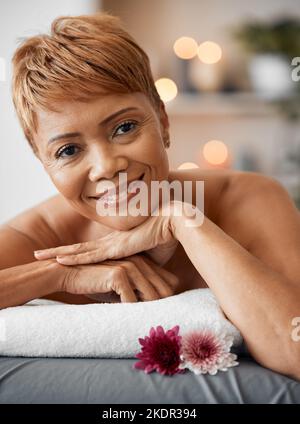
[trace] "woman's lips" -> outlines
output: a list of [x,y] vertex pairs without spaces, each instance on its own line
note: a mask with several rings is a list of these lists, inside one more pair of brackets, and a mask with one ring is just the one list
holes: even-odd
[[[145,174],[143,173],[137,180],[133,180],[129,182],[128,183],[125,190],[124,189],[119,192],[120,188],[120,186],[116,187],[116,192],[114,195],[107,193],[104,194],[100,196],[93,196],[92,198],[105,204],[109,206],[113,205],[118,204],[126,200],[128,201],[137,194],[139,186],[139,181],[143,180]],[[130,184],[130,188],[131,192],[129,194],[128,192],[128,188]]]

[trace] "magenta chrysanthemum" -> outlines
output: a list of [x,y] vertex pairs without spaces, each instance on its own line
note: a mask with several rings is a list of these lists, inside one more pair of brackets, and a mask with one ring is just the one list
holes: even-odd
[[182,337],[181,356],[182,363],[179,368],[187,368],[197,374],[203,374],[208,373],[212,375],[216,374],[218,370],[226,371],[230,367],[237,365],[239,363],[235,361],[237,356],[229,352],[233,342],[233,337],[220,334],[216,334],[210,330],[199,330],[188,333]]
[[178,335],[179,331],[179,327],[178,325],[165,332],[162,326],[157,326],[156,330],[152,327],[150,331],[149,337],[147,336],[143,339],[139,337],[139,341],[142,346],[142,350],[135,356],[140,360],[134,364],[134,368],[141,369],[148,373],[156,370],[158,372],[165,375],[171,375],[184,372],[184,370],[178,368],[180,364],[180,358],[181,336]]

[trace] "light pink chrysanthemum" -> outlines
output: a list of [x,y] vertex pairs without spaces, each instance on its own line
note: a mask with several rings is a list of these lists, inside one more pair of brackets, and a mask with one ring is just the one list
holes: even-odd
[[178,335],[179,331],[179,327],[178,325],[165,332],[162,326],[158,326],[156,330],[152,327],[150,331],[149,337],[147,336],[143,339],[139,337],[139,341],[142,346],[142,351],[135,356],[141,360],[134,364],[134,368],[141,369],[148,373],[149,373],[155,370],[160,373],[166,375],[171,375],[184,372],[186,370],[179,369],[180,357],[181,336]]
[[182,336],[181,357],[182,362],[179,367],[182,369],[188,368],[196,374],[204,374],[208,373],[212,375],[216,374],[218,370],[226,371],[230,367],[238,365],[237,356],[229,352],[233,342],[233,337],[221,334],[217,334],[211,330],[194,330]]

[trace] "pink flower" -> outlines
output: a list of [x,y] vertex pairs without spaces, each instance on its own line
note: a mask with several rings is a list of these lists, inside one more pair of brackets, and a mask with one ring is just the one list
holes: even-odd
[[198,330],[186,334],[182,337],[181,358],[182,362],[179,367],[182,369],[188,368],[196,374],[204,374],[208,373],[212,375],[216,374],[218,370],[226,371],[230,367],[234,366],[239,364],[235,360],[237,356],[229,352],[233,342],[233,337],[221,334],[217,334],[211,330]]
[[149,337],[139,338],[139,341],[142,346],[142,351],[135,356],[141,361],[134,363],[134,368],[139,369],[143,369],[147,374],[155,370],[160,373],[166,375],[171,375],[184,372],[186,370],[179,369],[180,359],[180,346],[181,336],[178,335],[179,331],[179,327],[178,325],[165,332],[162,326],[158,326],[156,330],[152,327],[150,331]]

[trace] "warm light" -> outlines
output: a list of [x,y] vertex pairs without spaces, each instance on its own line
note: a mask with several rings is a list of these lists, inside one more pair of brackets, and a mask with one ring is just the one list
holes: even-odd
[[216,63],[221,59],[222,55],[222,51],[220,46],[216,43],[209,41],[205,41],[207,42],[204,42],[199,45],[197,53],[200,60],[205,63],[207,64],[211,64]]
[[176,96],[178,91],[175,82],[170,79],[166,78],[160,78],[162,79],[158,79],[155,83],[156,88],[162,101],[167,102],[173,100]]
[[198,168],[200,167],[196,164],[192,162],[184,162],[186,163],[182,163],[177,169],[193,169]]
[[207,162],[213,165],[219,165],[223,163],[227,160],[228,156],[228,150],[226,145],[221,141],[215,140],[211,140],[204,145],[203,150],[203,155]]
[[173,47],[175,53],[179,58],[184,59],[191,59],[197,55],[197,50],[198,46],[196,41],[193,38],[184,36],[176,40]]

